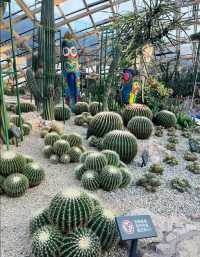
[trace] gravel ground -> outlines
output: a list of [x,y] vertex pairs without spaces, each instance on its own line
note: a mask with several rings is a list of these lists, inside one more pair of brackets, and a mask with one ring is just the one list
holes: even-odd
[[[150,159],[148,166],[153,162],[161,161],[167,152],[164,147],[167,141],[167,134],[162,138],[157,138],[153,136],[150,140],[143,141],[139,141],[139,152],[137,157],[134,162],[129,165],[134,175],[134,182],[129,188],[115,191],[110,193],[99,190],[94,193],[100,197],[104,205],[114,210],[118,213],[126,212],[135,208],[146,208],[155,213],[161,214],[165,216],[176,215],[184,215],[189,217],[194,214],[200,213],[200,175],[194,175],[185,169],[187,162],[183,160],[182,156],[187,149],[187,139],[180,136],[178,137],[180,142],[177,146],[177,151],[173,153],[179,161],[179,165],[174,167],[166,166],[164,173],[161,177],[163,183],[156,193],[151,193],[147,192],[141,187],[136,187],[135,182],[147,169],[147,167],[143,168],[138,167],[141,162],[141,153],[144,149],[148,149],[150,154]],[[30,189],[23,197],[17,198],[9,198],[5,196],[1,197],[1,245],[2,257],[30,257],[30,241],[28,229],[29,220],[32,213],[41,208],[47,207],[51,199],[58,191],[71,186],[80,187],[80,182],[74,178],[73,171],[77,164],[61,165],[62,164],[54,165],[49,163],[49,160],[43,158],[42,154],[43,140],[39,138],[39,129],[33,131],[29,137],[28,136],[21,146],[16,149],[17,152],[31,155],[36,160],[41,164],[46,171],[46,179],[40,186]],[[169,180],[176,176],[182,176],[188,179],[192,187],[190,191],[182,194],[169,188]],[[66,125],[66,132],[77,132],[81,134],[85,137],[86,133],[86,128],[74,126],[71,122]],[[126,249],[118,249],[110,252],[107,256],[114,257],[120,257],[127,256]]]

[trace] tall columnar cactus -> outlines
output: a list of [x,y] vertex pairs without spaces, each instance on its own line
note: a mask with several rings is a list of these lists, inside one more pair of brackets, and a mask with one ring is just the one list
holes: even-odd
[[146,117],[141,117],[135,116],[137,117],[133,117],[128,123],[128,127],[127,125],[129,131],[135,135],[138,139],[147,139],[151,136],[153,129],[153,124],[151,120]]
[[153,114],[151,110],[147,106],[140,104],[135,104],[131,105],[128,105],[124,110],[122,115],[123,117],[124,123],[126,126],[131,119],[132,118],[136,116],[143,116],[148,118],[151,119],[153,118]]
[[78,115],[83,113],[84,112],[88,112],[89,111],[89,107],[88,103],[84,102],[78,102],[77,104],[76,102],[75,109],[75,114]]
[[96,102],[91,102],[89,105],[89,112],[90,112],[92,116],[94,116],[98,113],[103,111],[103,107],[102,103]]
[[81,180],[81,184],[84,188],[92,191],[98,189],[100,185],[100,177],[98,172],[91,170],[89,170],[85,172],[82,176]]
[[69,120],[71,115],[71,111],[69,107],[65,105],[63,109],[63,106],[56,106],[54,112],[55,110],[55,120],[60,121]]
[[59,256],[60,248],[62,244],[62,236],[60,232],[55,228],[49,225],[47,226],[41,227],[40,229],[36,231],[37,232],[33,235],[32,246],[32,253],[34,257],[55,257]]
[[48,208],[44,208],[46,209],[39,210],[33,214],[30,220],[29,226],[30,234],[33,235],[36,231],[42,227],[50,224],[49,217],[49,213]]
[[169,111],[165,110],[161,111],[156,115],[156,124],[159,125],[164,126],[162,127],[168,128],[175,127],[175,126],[177,122],[177,120],[175,114]]
[[90,218],[93,210],[93,204],[91,200],[87,194],[85,193],[72,188],[64,191],[55,195],[55,196],[52,200],[49,209],[49,215],[51,223],[52,223],[61,229],[62,232],[68,232],[77,227],[86,224]]
[[107,191],[112,191],[118,188],[119,188],[122,183],[122,175],[119,168],[118,168],[114,166],[109,165],[104,167],[101,173],[100,179],[100,183],[102,188]]
[[94,117],[90,123],[89,126],[89,128],[92,132],[92,134],[98,137],[103,137],[104,135],[110,131],[115,130],[121,130],[123,127],[123,122],[121,117],[119,114],[112,112],[101,112],[94,116]]
[[61,250],[61,257],[100,257],[101,255],[101,248],[99,239],[94,232],[87,228],[78,228],[80,229],[76,229],[71,233],[69,234],[64,238]]
[[89,154],[86,158],[85,163],[85,167],[87,170],[91,170],[100,171],[107,165],[107,160],[105,155],[101,153],[97,152],[93,152],[95,153]]
[[23,173],[28,179],[29,181],[29,185],[32,187],[38,185],[43,181],[45,177],[45,173],[43,168],[40,167],[38,163],[34,162],[32,162],[26,165],[24,170]]
[[60,137],[56,132],[52,132],[48,134],[47,134],[44,139],[44,144],[47,145],[52,145],[53,146],[55,142],[59,140],[60,138]]
[[101,244],[101,246],[103,250],[107,250],[111,248],[117,242],[118,238],[118,233],[115,220],[115,216],[112,211],[108,209],[96,208],[88,224],[88,228],[89,228],[99,237]]
[[134,135],[127,131],[117,130],[115,130],[110,132],[104,137],[103,144],[103,149],[113,150],[119,154],[121,160],[128,163],[132,161],[136,155],[137,153],[137,141]]

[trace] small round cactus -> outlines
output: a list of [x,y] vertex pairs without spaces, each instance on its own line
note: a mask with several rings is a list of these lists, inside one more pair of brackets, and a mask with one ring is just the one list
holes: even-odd
[[50,162],[53,164],[58,164],[59,160],[59,156],[55,154],[54,154],[50,156]]
[[177,122],[177,120],[175,114],[169,111],[163,110],[164,111],[160,111],[156,116],[156,124],[159,125],[160,125],[166,128],[175,127]]
[[30,220],[29,228],[31,236],[32,235],[36,232],[36,231],[42,227],[50,224],[49,219],[49,213],[47,208],[41,210],[39,210],[33,214]]
[[87,228],[78,228],[73,231],[73,232],[69,234],[64,238],[61,250],[61,257],[100,257],[101,255],[101,247],[99,239],[94,232]]
[[68,143],[69,134],[65,133],[63,134],[62,134],[60,138],[63,140],[67,141]]
[[31,129],[29,125],[24,123],[22,126],[23,134],[25,136],[30,134]]
[[[32,112],[36,111],[36,106],[34,104],[30,103],[20,103],[20,109],[22,113]],[[19,107],[17,104],[16,109],[16,113],[19,114]]]
[[46,158],[50,158],[50,156],[54,154],[53,146],[51,145],[47,145],[45,146],[44,146],[43,150],[42,150],[44,155]]
[[77,146],[83,145],[81,144],[83,143],[82,140],[81,134],[80,136],[78,133],[71,133],[73,134],[69,134],[68,139],[67,139],[70,145],[70,147]]
[[70,149],[68,154],[69,154],[71,162],[79,162],[80,160],[80,159],[82,152],[80,148],[75,146]]
[[187,169],[191,172],[195,174],[200,174],[200,162],[196,161],[186,166]]
[[15,173],[10,175],[4,180],[3,188],[6,194],[11,197],[17,197],[21,196],[26,193],[27,190],[29,186],[29,182],[27,177],[24,175],[19,173]]
[[85,167],[87,170],[91,170],[100,171],[107,165],[107,160],[105,155],[104,154],[97,152],[93,152],[95,153],[89,154],[86,158],[85,163]]
[[90,146],[97,147],[98,142],[98,138],[96,136],[92,136],[88,138],[88,142]]
[[70,149],[70,146],[68,142],[64,140],[61,139],[57,141],[53,144],[53,147],[54,153],[58,155],[58,156],[62,156],[64,154],[68,153]]
[[82,176],[81,180],[81,184],[84,188],[92,191],[98,189],[100,185],[100,178],[98,172],[91,170],[89,170],[85,172]]
[[42,227],[34,233],[32,241],[32,253],[34,257],[55,257],[59,256],[60,249],[62,244],[62,236],[60,232],[56,229],[53,227],[49,225]]
[[167,144],[165,147],[167,150],[173,151],[176,151],[176,144],[172,143]]
[[151,136],[153,129],[153,124],[151,120],[146,117],[140,116],[142,117],[137,116],[135,117],[134,117],[128,122],[128,126],[127,127],[129,131],[133,134],[139,139],[147,139]]
[[71,160],[69,155],[67,154],[63,154],[60,158],[60,162],[64,164],[66,164],[70,163]]
[[179,141],[176,137],[172,136],[168,138],[168,142],[170,143],[177,144],[179,143]]
[[131,173],[127,168],[121,167],[120,170],[122,177],[122,183],[120,184],[120,188],[124,188],[131,184],[132,180],[132,175]]
[[93,211],[93,204],[89,196],[84,192],[79,191],[75,189],[71,188],[55,195],[50,204],[49,211],[50,222],[60,228],[63,233],[69,232],[70,231],[78,226],[86,224],[90,218]]
[[23,155],[24,161],[25,159],[25,164],[26,164],[30,163],[34,161],[33,158],[29,155]]
[[41,132],[40,133],[40,137],[43,138],[49,133],[49,128],[42,128]]
[[92,120],[89,125],[89,130],[90,128],[94,135],[98,137],[102,137],[107,133],[113,130],[121,130],[123,127],[123,122],[121,117],[119,114],[112,112],[103,112],[96,114]]
[[150,166],[150,170],[149,171],[156,174],[163,174],[164,170],[164,168],[160,163],[156,163]]
[[102,189],[106,190],[107,191],[112,191],[118,188],[119,188],[122,183],[122,175],[119,168],[118,168],[114,166],[108,165],[104,167],[101,173],[100,180],[101,185]]
[[132,161],[136,155],[137,153],[137,141],[134,135],[133,136],[130,132],[121,130],[115,130],[110,132],[104,137],[103,144],[103,149],[107,149],[112,150],[118,153],[120,157],[121,160],[128,163]]
[[52,133],[48,133],[45,137],[44,140],[44,144],[47,145],[52,145],[52,147],[54,143],[60,139],[60,135],[59,137],[58,133],[54,132],[50,132]]
[[177,177],[171,180],[171,187],[182,193],[188,191],[191,186],[190,185],[187,179],[178,177]]
[[198,158],[196,154],[188,151],[188,153],[187,151],[184,155],[184,159],[187,161],[196,161]]
[[88,103],[84,102],[78,102],[77,104],[76,102],[75,109],[75,114],[78,115],[83,113],[84,112],[88,112],[89,111],[89,107]]
[[155,129],[155,134],[154,132],[155,136],[160,137],[162,137],[164,135],[164,131],[162,126],[157,126]]
[[118,233],[116,224],[115,220],[115,216],[113,212],[112,211],[108,209],[96,208],[88,224],[88,228],[89,228],[99,237],[101,244],[102,249],[104,250],[108,250],[114,245],[115,245],[118,239]]
[[83,164],[78,165],[75,169],[75,176],[78,180],[82,180],[81,179],[83,175],[87,170]]
[[166,156],[163,161],[169,165],[171,166],[175,166],[178,165],[179,162],[178,161],[174,156],[166,155]]
[[78,126],[82,126],[86,123],[85,118],[81,115],[77,115],[74,119],[74,124]]
[[123,112],[122,116],[124,121],[124,124],[127,125],[128,123],[133,117],[138,116],[143,116],[149,118],[151,120],[153,118],[153,114],[151,110],[147,106],[140,104],[135,104],[131,105],[128,105]]
[[45,174],[44,169],[39,166],[38,163],[34,162],[32,162],[26,165],[24,170],[23,173],[28,179],[29,181],[29,186],[32,187],[38,185],[44,180],[45,176]]
[[71,111],[68,106],[65,105],[63,109],[63,106],[56,106],[54,110],[55,118],[55,120],[59,121],[68,120],[69,120],[71,115]]
[[[14,124],[18,127],[20,127],[20,119],[18,115],[14,115],[10,117],[10,122]],[[22,116],[21,119],[22,125],[24,123],[24,119]]]
[[100,153],[103,153],[106,157],[108,166],[109,165],[118,166],[120,161],[119,155],[114,151],[110,150],[104,150]]
[[0,174],[4,176],[7,176],[13,173],[22,173],[24,169],[25,165],[25,160],[22,155],[16,153],[12,151],[4,151],[0,153]]
[[84,163],[87,157],[88,156],[93,153],[95,152],[93,151],[87,151],[83,153],[82,154],[80,158],[80,162],[83,163]]
[[94,116],[98,113],[103,111],[103,107],[102,103],[98,102],[91,102],[89,106],[89,112],[90,112],[92,116]]
[[144,187],[147,191],[154,192],[156,192],[157,186],[158,188],[161,184],[161,181],[160,180],[157,176],[157,175],[151,173],[147,173],[143,175],[136,183],[136,185]]

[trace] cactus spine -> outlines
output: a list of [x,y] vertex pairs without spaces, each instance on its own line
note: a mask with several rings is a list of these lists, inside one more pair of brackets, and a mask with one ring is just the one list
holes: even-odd
[[36,231],[42,227],[50,224],[49,219],[49,214],[48,209],[42,209],[44,210],[40,210],[33,214],[33,215],[30,221],[29,226],[30,234],[33,235]]

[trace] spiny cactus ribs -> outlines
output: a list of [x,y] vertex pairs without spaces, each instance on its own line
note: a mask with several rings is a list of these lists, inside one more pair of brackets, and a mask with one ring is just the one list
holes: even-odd
[[139,139],[147,139],[151,136],[153,129],[153,124],[150,119],[149,119],[146,117],[141,117],[135,116],[137,117],[133,117],[128,123],[127,129]]
[[67,141],[69,142],[70,146],[71,147],[75,146],[79,146],[82,145],[83,141],[81,136],[77,133],[72,133],[68,135]]
[[77,104],[76,102],[75,109],[75,114],[78,115],[82,114],[84,112],[89,112],[89,107],[88,103],[84,102],[78,102]]
[[164,111],[160,111],[156,116],[156,124],[159,125],[160,125],[166,128],[175,127],[177,122],[177,120],[175,114],[169,111],[163,110]]
[[95,152],[91,154],[89,154],[86,158],[85,163],[85,167],[87,170],[91,170],[100,171],[107,165],[107,160],[105,155],[101,153]]
[[136,185],[144,187],[146,190],[152,192],[156,192],[158,186],[159,187],[161,185],[161,181],[160,180],[157,176],[157,175],[151,173],[147,173],[143,175],[136,183]]
[[120,170],[122,177],[122,181],[120,185],[121,188],[124,188],[131,184],[132,180],[132,175],[131,173],[127,168],[121,167]]
[[81,180],[81,184],[84,188],[92,191],[98,189],[100,185],[100,177],[98,172],[91,170],[89,170],[85,172],[82,176]]
[[79,162],[80,160],[80,159],[82,152],[80,148],[75,146],[71,147],[71,149],[69,150],[69,154],[71,162]]
[[114,151],[110,150],[104,150],[100,153],[102,153],[106,156],[107,160],[107,164],[109,165],[118,166],[120,161],[119,155]]
[[191,187],[187,179],[178,177],[177,177],[171,180],[171,187],[182,193],[188,191],[190,188]]
[[70,146],[68,142],[62,139],[58,140],[53,144],[53,147],[54,153],[58,155],[58,156],[62,156],[63,154],[67,154],[70,150]]
[[54,143],[60,139],[60,135],[59,137],[58,133],[54,132],[50,132],[52,133],[48,133],[45,137],[44,140],[44,144],[47,145],[52,145],[52,147]]
[[112,191],[118,188],[119,188],[122,183],[122,175],[119,168],[118,168],[114,166],[109,165],[104,167],[101,173],[100,179],[100,183],[102,188],[107,191]]
[[62,106],[56,106],[54,110],[55,120],[60,121],[69,120],[71,116],[71,111],[68,106],[65,105],[64,107]]
[[96,102],[92,102],[91,104],[90,102],[89,108],[89,112],[90,112],[92,116],[94,116],[98,113],[103,111],[103,107],[102,103]]
[[40,210],[39,210],[35,213],[33,214],[31,219],[30,222],[29,226],[30,234],[33,235],[36,231],[44,226],[48,225],[50,224],[49,219],[49,213],[48,208]]
[[28,179],[29,181],[29,185],[32,187],[38,185],[43,181],[45,177],[45,173],[43,169],[44,168],[42,168],[37,164],[39,163],[33,162],[30,163],[26,165],[24,170],[23,173]]
[[[36,106],[34,104],[30,103],[20,103],[20,106],[21,112],[27,113],[28,112],[32,112],[36,111]],[[16,109],[16,113],[19,114],[19,107],[17,104]]]
[[[14,124],[18,127],[20,127],[20,117],[18,115],[14,115],[10,117],[10,122]],[[22,116],[21,118],[21,122],[23,125],[24,121],[24,119]]]

